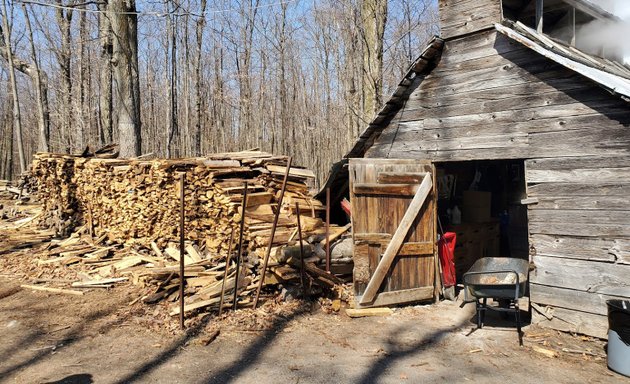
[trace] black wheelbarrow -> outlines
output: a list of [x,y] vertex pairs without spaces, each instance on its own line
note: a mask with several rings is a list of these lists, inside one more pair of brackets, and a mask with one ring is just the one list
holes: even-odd
[[[513,258],[485,257],[476,261],[467,273],[462,276],[465,290],[465,302],[476,302],[477,325],[478,329],[483,327],[486,309],[505,312],[510,312],[515,314],[520,345],[522,345],[520,310],[518,301],[524,294],[528,278],[529,264],[527,260]],[[487,306],[487,299],[493,299],[505,305],[493,306]]]

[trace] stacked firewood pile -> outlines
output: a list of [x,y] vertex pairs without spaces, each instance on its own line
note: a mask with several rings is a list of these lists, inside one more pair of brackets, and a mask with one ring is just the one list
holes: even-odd
[[[290,168],[282,206],[278,205],[288,158],[254,151],[212,155],[208,157],[175,160],[120,159],[58,155],[42,153],[36,155],[31,171],[43,209],[39,225],[71,238],[50,249],[41,263],[86,266],[89,278],[79,286],[107,285],[125,278],[139,285],[154,287],[154,291],[142,299],[148,303],[176,299],[178,295],[179,275],[178,263],[180,252],[178,246],[180,197],[179,178],[184,175],[185,262],[186,310],[218,306],[222,291],[233,292],[236,284],[236,266],[233,261],[237,252],[237,239],[242,218],[244,222],[242,268],[239,272],[239,305],[248,305],[262,274],[261,265],[272,237],[271,230],[276,210],[280,209],[277,228],[272,241],[271,255],[265,277],[265,285],[273,285],[302,282],[301,259],[303,254],[306,283],[311,291],[332,287],[342,281],[333,274],[324,271],[325,226],[321,218],[326,208],[309,194],[308,181],[315,176],[306,169]],[[331,269],[346,275],[351,274],[350,252],[333,252],[334,258]],[[329,239],[334,242],[344,236],[350,227],[330,226]],[[246,187],[248,192],[245,207],[241,206]],[[298,233],[298,209],[302,232]],[[227,262],[229,248],[232,261]]]

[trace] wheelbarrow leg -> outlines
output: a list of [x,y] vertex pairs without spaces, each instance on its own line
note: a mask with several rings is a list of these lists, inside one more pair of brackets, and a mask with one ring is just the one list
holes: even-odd
[[515,311],[517,326],[518,337],[520,346],[523,346],[523,340],[521,328],[521,324],[520,309],[517,301],[514,305],[515,307]]
[[483,326],[485,316],[486,306],[486,298],[485,298],[481,300],[477,299],[476,308],[477,306],[477,322],[478,328],[482,328]]

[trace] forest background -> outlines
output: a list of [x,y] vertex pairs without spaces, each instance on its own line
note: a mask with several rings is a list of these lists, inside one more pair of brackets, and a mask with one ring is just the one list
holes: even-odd
[[439,31],[436,0],[137,0],[0,0],[0,175],[0,179],[14,179],[27,168],[32,155],[38,151],[80,153],[88,146],[94,148],[111,143],[120,143],[121,156],[131,157],[149,153],[166,158],[199,156],[210,153],[259,148],[264,151],[294,156],[294,163],[313,169],[322,184],[331,166],[346,153],[394,89],[427,40]]

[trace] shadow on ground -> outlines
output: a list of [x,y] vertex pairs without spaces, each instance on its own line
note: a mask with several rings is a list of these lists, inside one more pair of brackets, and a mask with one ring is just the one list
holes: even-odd
[[[29,366],[33,365],[51,356],[51,352],[66,349],[82,339],[86,337],[85,332],[90,324],[109,315],[114,313],[119,307],[116,303],[96,311],[82,318],[80,323],[72,327],[58,338],[51,337],[51,333],[42,329],[36,329],[23,336],[22,338],[11,345],[7,346],[0,354],[0,361],[6,361],[14,357],[14,350],[32,350],[36,353],[17,362],[0,369],[0,378],[5,378],[9,375]],[[45,341],[49,344],[51,338],[56,339],[53,345],[46,346],[33,350],[33,345],[38,342]],[[96,332],[103,332],[109,328],[114,323],[119,323],[120,319],[115,322],[107,322],[97,328]],[[43,308],[32,311],[31,317],[37,318],[40,311],[45,312],[48,308]],[[83,383],[88,381],[61,381],[59,382],[78,383]],[[24,303],[25,307],[29,307],[28,303]]]

